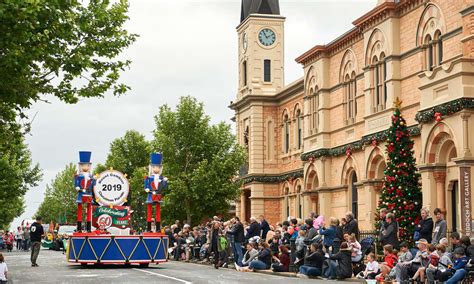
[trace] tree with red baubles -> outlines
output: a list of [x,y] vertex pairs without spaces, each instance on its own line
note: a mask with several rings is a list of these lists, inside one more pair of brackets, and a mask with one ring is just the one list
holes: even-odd
[[[398,98],[394,103],[395,108],[391,118],[392,124],[389,130],[386,143],[387,166],[384,172],[384,177],[382,190],[378,206],[378,213],[381,208],[385,208],[390,212],[394,213],[399,227],[399,237],[401,241],[407,241],[411,246],[413,243],[413,237],[415,226],[420,220],[420,212],[422,205],[422,195],[419,182],[420,175],[417,170],[413,147],[414,143],[410,135],[405,119],[402,117],[400,109],[401,102]],[[378,220],[376,225],[379,229],[381,220]]]

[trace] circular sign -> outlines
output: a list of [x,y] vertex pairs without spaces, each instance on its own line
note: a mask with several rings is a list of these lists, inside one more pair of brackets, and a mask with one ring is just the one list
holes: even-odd
[[97,222],[99,226],[102,225],[103,225],[105,229],[110,228],[112,226],[113,220],[111,216],[107,214],[103,214],[98,217]]
[[98,203],[103,206],[119,206],[126,202],[129,192],[129,185],[128,181],[122,173],[114,170],[109,170],[101,173],[97,179],[94,188],[95,198]]

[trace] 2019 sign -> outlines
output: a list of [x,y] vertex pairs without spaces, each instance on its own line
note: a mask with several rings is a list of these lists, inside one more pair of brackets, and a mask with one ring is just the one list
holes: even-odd
[[95,198],[98,203],[103,206],[119,206],[124,204],[127,200],[129,192],[129,185],[128,181],[122,173],[114,170],[108,170],[101,173],[97,179],[94,189]]

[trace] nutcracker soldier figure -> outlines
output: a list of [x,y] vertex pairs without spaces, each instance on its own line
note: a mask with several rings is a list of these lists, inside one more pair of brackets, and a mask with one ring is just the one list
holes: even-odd
[[87,205],[86,214],[86,230],[91,233],[92,213],[92,205],[91,205],[93,198],[93,188],[95,184],[95,181],[90,172],[91,170],[91,165],[90,161],[91,157],[91,152],[81,151],[79,153],[79,172],[74,178],[74,182],[77,193],[77,232],[82,231],[82,206],[84,203]]
[[152,209],[154,203],[156,209],[155,216],[156,228],[156,232],[159,232],[161,229],[160,224],[161,226],[160,206],[162,202],[161,197],[162,192],[168,185],[168,179],[161,175],[163,167],[162,166],[162,153],[151,153],[150,175],[145,177],[144,187],[147,194],[147,231],[151,233]]

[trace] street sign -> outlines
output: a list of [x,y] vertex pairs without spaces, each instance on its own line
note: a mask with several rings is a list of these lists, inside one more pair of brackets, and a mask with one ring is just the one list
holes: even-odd
[[101,173],[97,179],[94,189],[95,198],[98,203],[103,206],[119,206],[124,204],[127,200],[129,192],[129,183],[125,176],[121,172],[114,170],[108,170]]

